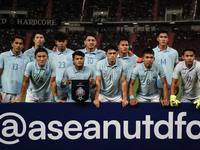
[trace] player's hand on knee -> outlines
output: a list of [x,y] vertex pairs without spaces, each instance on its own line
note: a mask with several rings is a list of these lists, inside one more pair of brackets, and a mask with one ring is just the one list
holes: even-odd
[[57,103],[65,103],[67,101],[61,100],[56,100]]
[[200,95],[198,100],[193,103],[196,104],[196,109],[199,109],[200,107]]
[[20,103],[22,101],[18,99],[16,100],[10,100],[9,103]]
[[93,101],[93,103],[98,109],[100,106],[100,101],[102,103],[104,101],[97,99]]
[[138,101],[134,99],[131,99],[130,102],[131,107],[132,106],[137,105]]
[[169,106],[169,101],[167,100],[162,100],[161,103],[163,107],[168,106]]
[[122,106],[123,108],[127,106],[128,105],[128,101],[126,100],[121,100],[118,102],[122,102]]
[[171,95],[170,98],[170,103],[171,107],[178,107],[178,106],[180,103],[180,101],[176,99],[176,96],[175,95]]

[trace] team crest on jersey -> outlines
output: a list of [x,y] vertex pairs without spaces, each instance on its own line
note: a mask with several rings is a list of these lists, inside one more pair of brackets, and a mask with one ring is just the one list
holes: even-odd
[[98,58],[98,55],[95,55],[95,58]]
[[119,74],[120,73],[120,69],[118,67],[116,70],[116,74]]
[[171,58],[172,56],[172,54],[168,54],[168,58]]
[[87,75],[83,75],[83,79],[88,79],[88,76]]
[[106,73],[107,73],[108,70],[102,70]]
[[184,69],[181,71],[181,74],[184,74],[182,75],[186,74],[186,70]]
[[85,92],[85,90],[81,87],[79,87],[76,91],[75,93],[78,100],[80,101],[84,100]]
[[153,78],[157,78],[157,75],[154,71],[153,76]]
[[48,70],[46,73],[47,76],[50,74]]
[[21,60],[20,63],[23,64],[24,62],[24,60]]
[[159,57],[159,55],[154,56],[157,57]]
[[67,59],[68,62],[69,60],[70,62],[71,58],[69,55],[66,59]]
[[127,61],[129,63],[131,63],[131,59],[129,57]]

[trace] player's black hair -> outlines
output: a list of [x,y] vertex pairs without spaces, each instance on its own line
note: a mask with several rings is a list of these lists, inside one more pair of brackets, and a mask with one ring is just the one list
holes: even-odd
[[56,40],[60,42],[62,41],[63,42],[66,40],[68,40],[68,37],[66,33],[62,32],[57,32],[54,36],[54,40]]
[[16,38],[21,39],[22,39],[24,45],[25,39],[25,38],[20,35],[17,35],[13,37],[12,40],[12,44],[14,42]]
[[185,48],[182,52],[182,57],[184,55],[186,51],[190,51],[194,52],[194,56],[196,53],[196,49],[192,47],[189,47]]
[[120,38],[117,42],[117,45],[119,45],[121,41],[127,41],[129,45],[129,41],[128,40],[124,38]]
[[38,48],[35,52],[35,58],[37,54],[37,53],[42,52],[46,52],[48,56],[48,53],[46,49],[44,48]]
[[35,31],[37,32],[34,32],[32,37],[34,37],[31,39],[34,39],[37,33],[38,34],[43,35],[45,39],[45,34],[44,33],[40,31]]
[[112,50],[110,49],[118,51],[118,49],[117,45],[113,44],[108,44],[110,45],[107,45],[105,50],[107,54],[108,50]]
[[143,50],[143,58],[145,54],[153,54],[154,56],[154,51],[152,49],[148,48],[148,49]]
[[164,30],[162,30],[158,32],[157,36],[158,38],[161,33],[166,33],[169,37],[169,35],[168,31]]
[[96,40],[96,36],[95,35],[90,33],[91,34],[87,34],[85,38],[85,40],[86,40],[88,36],[94,37]]
[[85,57],[85,54],[83,52],[79,51],[75,51],[72,55],[73,59],[75,58],[75,55],[79,55],[80,56]]

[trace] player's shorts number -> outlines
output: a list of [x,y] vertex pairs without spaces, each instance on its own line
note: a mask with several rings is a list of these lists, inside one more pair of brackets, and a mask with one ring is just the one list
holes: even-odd
[[161,65],[165,65],[164,64],[166,65],[166,59],[161,59]]
[[88,64],[93,64],[93,58],[88,58]]
[[17,63],[13,63],[13,70],[18,70],[18,64]]
[[65,62],[58,62],[59,64],[59,68],[65,68]]
[[150,85],[150,79],[147,79],[147,85]]

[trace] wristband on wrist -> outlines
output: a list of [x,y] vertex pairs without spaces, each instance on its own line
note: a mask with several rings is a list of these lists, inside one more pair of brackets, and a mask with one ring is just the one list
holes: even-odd
[[131,94],[130,99],[134,99],[134,96],[132,95]]
[[66,86],[67,85],[65,80],[64,85]]
[[58,97],[54,97],[55,101],[59,100],[58,99]]

